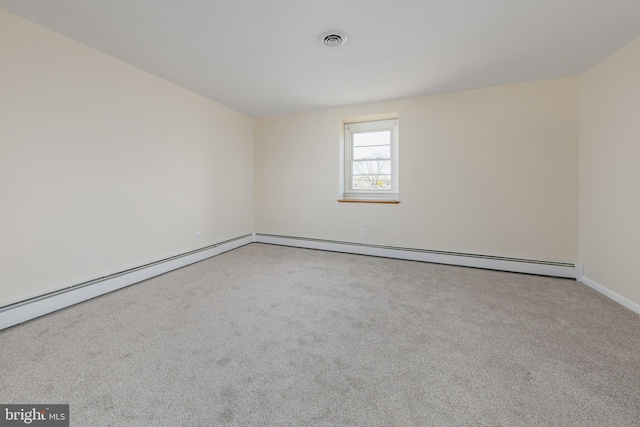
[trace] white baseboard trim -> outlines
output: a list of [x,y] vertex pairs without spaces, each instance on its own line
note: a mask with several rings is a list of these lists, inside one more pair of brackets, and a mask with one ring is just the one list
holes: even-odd
[[253,242],[253,234],[243,236],[216,244],[184,254],[176,256],[122,272],[79,284],[51,293],[0,308],[0,330],[93,298],[188,265],[192,264]]
[[636,313],[640,314],[640,304],[636,303],[600,284],[588,278],[583,276],[581,282],[598,292],[629,309]]
[[582,263],[576,263],[576,280],[581,282],[583,278],[584,271],[584,267]]
[[569,263],[498,257],[479,255],[394,247],[335,241],[256,233],[255,241],[261,243],[331,251],[391,258],[477,268],[549,276],[577,279],[581,273],[580,265],[576,263]]

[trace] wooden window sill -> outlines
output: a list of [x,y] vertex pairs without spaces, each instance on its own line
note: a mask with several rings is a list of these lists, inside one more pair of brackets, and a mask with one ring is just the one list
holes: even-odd
[[398,200],[393,200],[371,199],[338,199],[338,202],[345,203],[364,203],[385,204],[398,204],[401,202]]

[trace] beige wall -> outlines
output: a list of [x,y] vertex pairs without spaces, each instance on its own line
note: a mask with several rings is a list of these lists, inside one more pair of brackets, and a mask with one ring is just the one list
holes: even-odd
[[580,257],[584,265],[584,276],[640,305],[640,281],[636,270],[640,255],[640,37],[628,45],[607,58],[581,76],[580,82]]
[[[252,119],[182,88],[0,9],[0,306],[16,301],[252,232],[252,206],[253,140]],[[195,231],[202,232],[202,241],[195,242]]]
[[[524,258],[575,262],[578,258],[578,78],[567,78],[497,87],[350,107],[256,119],[254,123],[254,207],[255,232],[346,241]],[[400,119],[400,205],[339,203],[339,132],[343,118],[397,112]],[[367,238],[359,238],[361,227],[367,227]]]

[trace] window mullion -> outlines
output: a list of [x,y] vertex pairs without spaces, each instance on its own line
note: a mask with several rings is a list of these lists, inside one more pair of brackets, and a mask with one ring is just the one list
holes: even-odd
[[393,159],[391,158],[373,158],[369,159],[354,159],[351,161],[355,162],[382,161],[390,161]]

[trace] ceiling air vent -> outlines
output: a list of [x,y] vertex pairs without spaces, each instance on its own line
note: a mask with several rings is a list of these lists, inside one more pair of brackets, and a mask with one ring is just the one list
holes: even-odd
[[323,33],[318,37],[319,41],[326,46],[331,47],[335,47],[339,46],[343,44],[347,41],[347,37],[346,33],[340,30],[332,30]]

